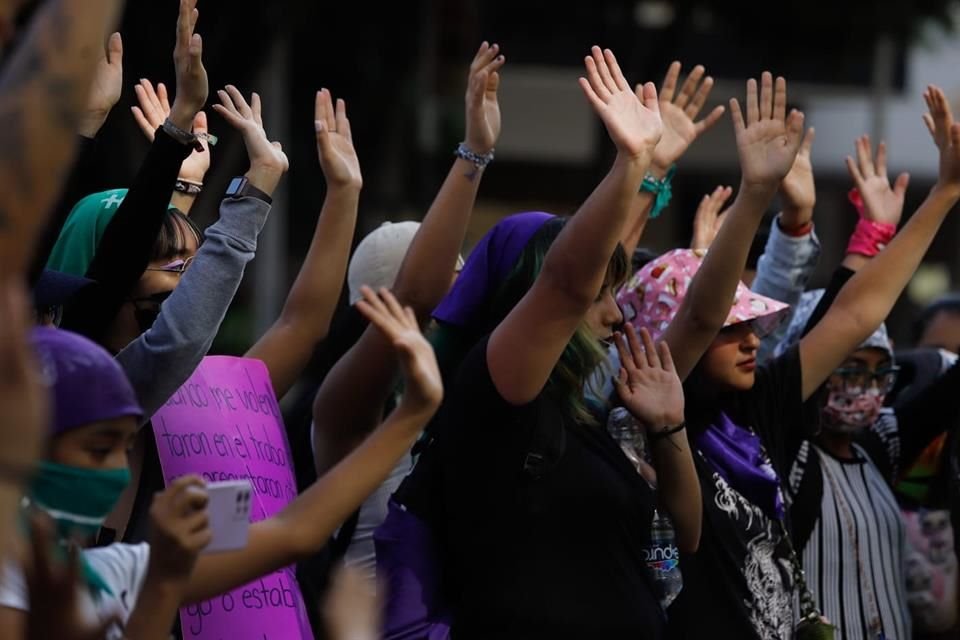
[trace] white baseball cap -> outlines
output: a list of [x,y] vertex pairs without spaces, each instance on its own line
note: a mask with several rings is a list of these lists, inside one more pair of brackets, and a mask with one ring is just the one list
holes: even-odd
[[[420,222],[410,221],[396,223],[386,222],[366,236],[358,245],[349,263],[347,278],[349,291],[349,303],[353,305],[362,298],[360,287],[366,285],[377,291],[380,287],[392,288],[399,272],[404,258],[410,245],[420,226]],[[463,258],[458,256],[457,271],[463,267]]]

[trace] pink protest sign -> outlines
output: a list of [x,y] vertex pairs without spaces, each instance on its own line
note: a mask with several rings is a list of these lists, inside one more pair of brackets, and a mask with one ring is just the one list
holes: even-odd
[[[279,409],[266,367],[262,361],[246,358],[207,356],[189,379],[151,419],[165,482],[189,473],[201,475],[208,482],[248,478],[253,489],[252,523],[273,516],[297,496],[291,458]],[[313,637],[293,567],[287,567],[208,601],[180,609],[184,640],[238,640],[309,639]]]

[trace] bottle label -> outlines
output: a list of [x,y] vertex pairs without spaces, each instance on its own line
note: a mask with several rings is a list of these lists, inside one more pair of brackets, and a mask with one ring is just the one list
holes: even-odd
[[677,548],[672,545],[653,545],[643,550],[644,559],[648,566],[659,574],[665,574],[676,569],[679,563],[679,553]]

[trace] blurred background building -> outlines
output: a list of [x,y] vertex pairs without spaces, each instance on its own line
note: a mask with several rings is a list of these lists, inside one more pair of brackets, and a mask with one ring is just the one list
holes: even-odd
[[[907,216],[936,179],[936,152],[921,121],[923,87],[935,82],[960,101],[960,42],[950,33],[957,4],[941,0],[724,2],[651,0],[557,3],[492,0],[415,0],[401,3],[319,2],[311,0],[199,0],[200,22],[212,92],[228,83],[262,94],[269,135],[283,142],[293,165],[262,238],[261,248],[223,328],[216,349],[238,353],[273,320],[306,251],[325,190],[314,149],[313,94],[321,86],[346,99],[365,178],[358,238],[383,220],[420,219],[452,162],[452,151],[463,136],[463,97],[467,65],[482,39],[498,42],[507,58],[501,93],[503,128],[496,159],[485,175],[469,245],[502,215],[531,208],[571,214],[605,172],[613,148],[575,83],[585,54],[594,42],[615,50],[629,79],[660,82],[670,60],[681,59],[686,70],[701,62],[717,80],[712,105],[743,94],[743,80],[767,68],[788,78],[791,104],[804,110],[818,132],[813,154],[818,190],[816,224],[825,248],[815,283],[823,283],[840,259],[856,215],[845,199],[851,185],[843,161],[861,132],[889,141],[891,172],[910,171]],[[134,83],[141,77],[173,85],[172,51],[177,0],[130,0],[123,21],[125,94],[99,138],[105,188],[128,185],[148,146],[130,115]],[[674,182],[674,199],[666,215],[650,224],[643,245],[658,251],[687,243],[698,198],[718,184],[738,185],[738,169],[730,120],[726,117],[687,152]],[[891,319],[896,340],[909,340],[910,319],[918,305],[960,283],[960,223],[952,217]],[[210,224],[228,179],[247,168],[242,143],[216,114],[210,111],[211,131],[220,137],[204,193],[194,212],[201,224]]]

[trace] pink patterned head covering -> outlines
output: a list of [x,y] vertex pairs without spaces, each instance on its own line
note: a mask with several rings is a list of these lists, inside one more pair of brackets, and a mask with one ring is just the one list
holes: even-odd
[[[704,251],[684,249],[675,249],[651,261],[633,275],[616,296],[623,313],[625,321],[629,322],[637,329],[646,327],[654,340],[659,340],[675,316],[687,292],[693,277],[702,264]],[[738,285],[730,312],[723,327],[750,321],[754,322],[755,331],[762,337],[774,329],[787,313],[788,305],[767,297],[751,292],[742,281]]]

